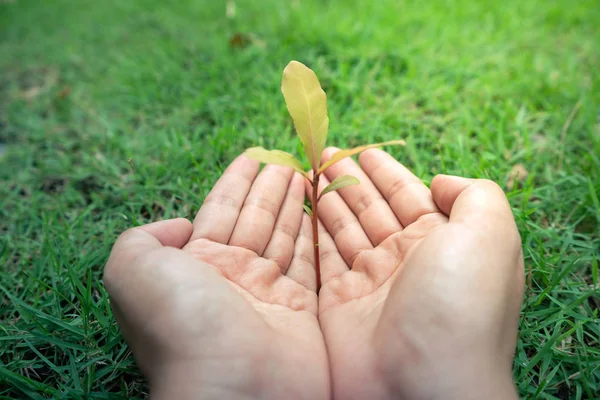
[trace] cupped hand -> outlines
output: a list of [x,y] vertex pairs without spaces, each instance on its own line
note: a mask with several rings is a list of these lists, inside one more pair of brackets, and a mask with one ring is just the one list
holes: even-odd
[[[361,169],[352,159],[345,159],[327,170],[322,186],[341,175],[350,174],[358,177],[362,184],[325,195],[319,203],[321,268],[322,287],[319,294],[319,316],[330,360],[334,398],[342,399],[391,398],[417,399],[458,398],[516,398],[511,372],[513,352],[516,344],[518,316],[523,294],[524,272],[520,239],[510,207],[502,190],[490,181],[437,175],[430,189],[398,162],[382,150],[368,150],[360,156]],[[325,162],[337,149],[326,149]]]
[[104,278],[118,322],[144,374],[148,377],[153,398],[213,398],[311,399],[328,398],[330,392],[328,364],[324,342],[317,318],[317,300],[310,221],[302,209],[304,195],[303,178],[288,168],[267,165],[259,174],[259,163],[239,156],[229,167],[206,198],[192,225],[185,219],[163,221],[132,229],[121,235],[114,247],[106,267]]

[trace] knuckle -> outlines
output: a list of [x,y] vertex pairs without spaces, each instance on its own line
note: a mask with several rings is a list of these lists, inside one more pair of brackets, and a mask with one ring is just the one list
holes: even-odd
[[363,252],[362,253],[362,249],[357,249],[359,250],[356,250],[350,255],[349,260],[349,265],[353,267],[351,268],[355,268],[361,261]]
[[277,253],[268,258],[276,263],[282,270],[286,270],[289,265],[290,261],[290,257],[285,254],[281,253]]
[[388,189],[387,198],[390,199],[394,198],[394,196],[398,195],[400,192],[409,186],[414,184],[419,183],[419,182],[398,178],[393,183]]
[[216,194],[209,194],[205,200],[204,204],[212,204],[233,207],[238,207],[237,201],[231,196],[224,194],[218,194],[214,193]]
[[296,239],[297,230],[290,224],[286,223],[282,223],[274,228],[278,231],[283,235],[294,240]]
[[297,255],[299,261],[306,265],[311,266],[314,264],[313,257],[310,255],[303,252]]
[[342,216],[333,221],[332,225],[331,226],[331,234],[334,238],[338,236],[342,231],[352,224],[357,222],[354,217],[344,217]]
[[388,190],[387,197],[389,199],[393,198],[405,185],[405,183],[400,179],[396,179],[389,188]]
[[119,242],[127,241],[133,236],[137,235],[139,231],[139,227],[134,227],[126,230],[119,235],[115,243],[115,247],[116,246],[121,243]]
[[505,195],[503,189],[496,182],[489,179],[478,179],[477,181],[481,187],[491,191],[495,191],[501,193],[504,197]]
[[354,210],[356,215],[358,216],[360,215],[372,205],[374,201],[374,198],[368,195],[364,194],[358,197],[354,205]]
[[269,199],[265,197],[258,197],[253,199],[249,199],[246,206],[257,208],[266,212],[274,217],[276,216],[278,211],[279,205]]
[[321,249],[320,252],[319,256],[321,261],[324,262],[335,256],[337,253],[337,252],[331,249]]

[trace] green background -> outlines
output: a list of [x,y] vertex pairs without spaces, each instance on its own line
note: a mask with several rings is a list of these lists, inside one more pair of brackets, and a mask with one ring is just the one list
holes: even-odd
[[409,145],[388,150],[427,183],[438,172],[493,179],[507,191],[523,240],[527,279],[514,372],[520,394],[526,398],[597,398],[600,388],[600,329],[598,283],[600,189],[600,6],[597,1],[332,1],[235,1],[235,15],[227,17],[225,1],[65,1],[1,0],[0,13],[0,396],[22,397],[93,398],[143,397],[148,390],[115,326],[100,275],[115,237],[125,228],[153,220],[181,216],[192,218],[220,173],[235,156],[254,144],[300,154],[300,147],[280,92],[281,70],[294,58],[314,68],[328,96],[330,123],[329,144],[341,147],[401,138]]

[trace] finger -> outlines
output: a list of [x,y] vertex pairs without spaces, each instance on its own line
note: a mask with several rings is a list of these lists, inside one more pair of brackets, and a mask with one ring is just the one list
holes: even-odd
[[293,258],[287,271],[283,272],[286,276],[312,291],[316,291],[316,280],[314,258],[314,246],[312,238],[312,226],[310,217],[306,214],[304,214],[300,231],[297,238]]
[[233,232],[229,241],[230,245],[242,247],[262,255],[270,239],[291,179],[293,175],[293,169],[274,165],[267,165],[257,177],[246,199]]
[[320,272],[322,285],[332,279],[338,277],[350,269],[342,257],[336,246],[334,241],[330,234],[325,229],[322,223],[319,221],[319,243],[320,265]]
[[293,177],[289,186],[270,240],[262,256],[276,262],[284,273],[288,268],[294,253],[295,244],[302,222],[304,196],[304,179],[300,174],[296,173]]
[[[359,179],[360,185],[343,188],[337,191],[358,219],[368,237],[374,246],[378,245],[390,235],[402,229],[402,227],[388,204],[371,180],[356,163],[353,159],[348,157],[331,166],[326,170],[325,174],[330,181],[342,175],[352,175]],[[325,150],[323,154],[323,163],[327,160],[340,149],[331,147]]]
[[238,156],[225,171],[206,198],[194,221],[194,230],[191,240],[203,238],[219,243],[226,244],[230,239],[243,204],[258,172],[260,164],[243,156]]
[[510,205],[502,189],[492,181],[480,179],[476,180],[444,175],[437,175],[431,183],[433,197],[441,210],[449,216],[449,221],[466,224],[478,230],[483,230],[495,233],[500,237],[516,232],[516,226]]
[[387,153],[379,149],[371,149],[362,153],[359,159],[362,167],[388,202],[402,225],[406,227],[424,215],[439,211],[432,198],[431,192],[424,183],[405,167]]
[[[318,215],[325,228],[332,237],[346,264],[351,266],[354,260],[362,250],[370,249],[374,248],[372,244],[357,218],[337,192],[331,192],[324,196],[318,203]],[[319,192],[330,183],[325,176],[321,176],[319,184]],[[307,182],[306,189],[310,198],[312,198],[312,186]]]

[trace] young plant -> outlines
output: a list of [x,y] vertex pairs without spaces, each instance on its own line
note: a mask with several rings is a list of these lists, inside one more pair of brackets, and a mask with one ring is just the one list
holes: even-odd
[[293,120],[296,130],[303,145],[304,151],[313,172],[312,177],[303,169],[302,163],[291,154],[278,150],[267,150],[261,147],[255,147],[247,149],[244,155],[263,163],[280,165],[290,167],[302,174],[311,184],[312,188],[311,204],[312,210],[305,207],[312,220],[314,252],[317,286],[317,291],[320,287],[320,267],[318,229],[318,202],[326,194],[344,187],[361,183],[356,177],[348,175],[340,176],[334,180],[319,193],[318,190],[320,177],[326,169],[344,158],[357,154],[370,148],[387,145],[405,145],[404,140],[396,140],[361,146],[351,149],[337,151],[326,163],[321,163],[321,154],[325,147],[328,131],[329,120],[327,110],[327,99],[315,73],[303,64],[297,61],[291,61],[284,70],[281,89],[283,93],[288,110]]

